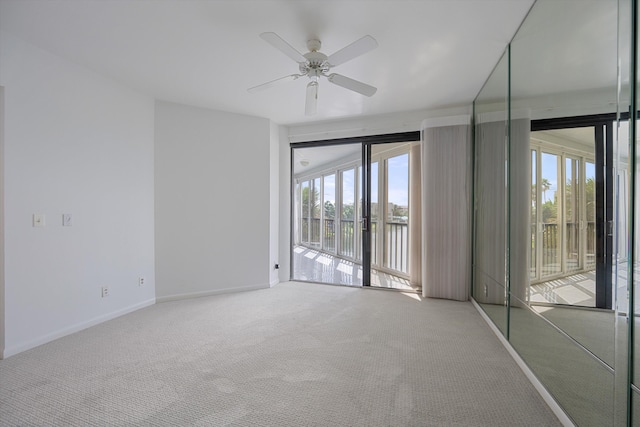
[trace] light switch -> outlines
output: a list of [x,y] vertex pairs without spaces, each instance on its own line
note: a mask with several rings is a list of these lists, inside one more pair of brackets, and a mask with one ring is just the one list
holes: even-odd
[[62,225],[65,226],[72,226],[72,215],[70,214],[63,214],[62,217]]
[[33,227],[44,227],[45,225],[45,215],[43,214],[33,214]]

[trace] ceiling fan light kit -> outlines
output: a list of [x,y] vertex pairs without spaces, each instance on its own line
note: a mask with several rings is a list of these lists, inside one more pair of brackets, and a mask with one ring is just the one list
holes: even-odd
[[321,42],[316,36],[310,37],[307,41],[308,52],[304,54],[300,53],[288,43],[275,33],[266,31],[259,36],[299,64],[299,74],[288,75],[248,89],[251,94],[274,86],[283,82],[295,80],[306,75],[311,79],[307,86],[306,93],[305,114],[310,116],[316,114],[319,82],[320,77],[325,77],[330,82],[334,84],[369,97],[376,93],[376,88],[364,83],[339,74],[329,72],[332,68],[366,53],[378,46],[375,39],[368,35],[361,38],[340,50],[329,56],[320,52]]

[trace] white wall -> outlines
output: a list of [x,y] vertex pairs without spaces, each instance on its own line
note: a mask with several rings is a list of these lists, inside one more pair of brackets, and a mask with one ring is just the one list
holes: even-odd
[[268,287],[270,282],[270,143],[270,122],[266,119],[222,112],[164,102],[156,102],[155,131],[156,290],[158,301],[180,298]]
[[[0,36],[0,85],[5,86],[5,188],[5,357],[37,345],[154,302],[153,127],[153,100],[79,66],[70,63],[2,32]],[[32,217],[36,213],[46,215],[46,227],[32,227]],[[62,213],[73,214],[73,226],[62,227]],[[101,298],[102,286],[110,287],[110,297]],[[138,276],[146,277],[146,285],[138,287]]]
[[290,280],[291,274],[291,244],[290,240],[291,220],[291,151],[288,136],[289,128],[281,127],[279,138],[279,164],[280,168],[279,179],[279,229],[280,281],[286,281]]
[[270,233],[269,237],[270,245],[270,286],[273,286],[279,282],[279,272],[274,266],[279,263],[279,202],[280,160],[279,156],[280,142],[280,134],[281,128],[274,123],[270,123],[270,144],[269,148],[270,160],[270,217]]

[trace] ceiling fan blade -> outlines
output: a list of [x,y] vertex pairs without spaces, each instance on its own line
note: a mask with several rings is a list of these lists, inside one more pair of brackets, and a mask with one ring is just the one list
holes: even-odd
[[285,82],[295,80],[303,75],[297,74],[293,74],[291,75],[285,76],[247,89],[248,93],[255,93],[269,88]]
[[378,89],[374,87],[353,79],[346,77],[342,75],[333,73],[327,76],[327,79],[332,83],[350,90],[357,92],[361,94],[369,97],[375,94]]
[[286,55],[298,63],[307,61],[305,57],[298,51],[274,32],[266,32],[259,34],[261,38],[266,41]]
[[310,116],[315,115],[317,111],[318,82],[312,81],[307,85],[306,96],[305,115]]
[[329,56],[327,60],[328,63],[335,67],[341,64],[357,57],[372,50],[378,46],[377,42],[372,36],[367,35],[354,42]]

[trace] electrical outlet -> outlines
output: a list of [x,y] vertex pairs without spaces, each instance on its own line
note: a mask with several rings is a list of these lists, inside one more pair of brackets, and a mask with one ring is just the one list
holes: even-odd
[[143,277],[139,277],[138,282],[138,286],[143,286],[145,282],[145,278]]
[[274,269],[279,269],[279,264],[276,263],[274,266]]
[[109,288],[107,287],[102,287],[101,290],[101,294],[103,298],[109,296]]
[[46,222],[45,219],[45,215],[43,214],[33,214],[33,227],[44,227]]

